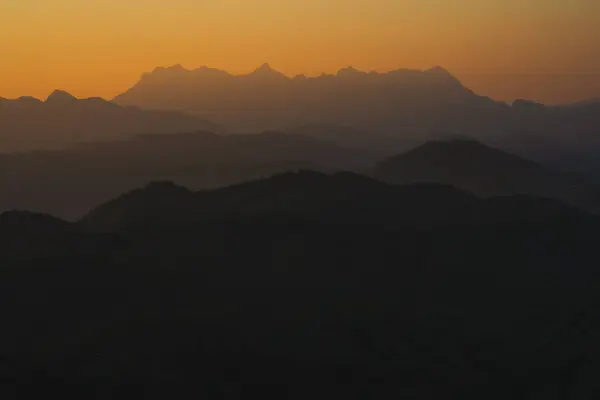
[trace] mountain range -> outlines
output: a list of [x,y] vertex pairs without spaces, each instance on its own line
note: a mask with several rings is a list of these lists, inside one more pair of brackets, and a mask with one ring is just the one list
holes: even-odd
[[206,130],[219,131],[219,127],[213,123],[180,113],[164,111],[145,111],[135,107],[122,107],[114,103],[98,98],[78,99],[63,91],[55,91],[44,101],[29,97],[23,97],[13,100],[0,98],[0,152],[4,153],[43,149],[56,149],[82,142],[119,140],[128,138],[138,134],[158,133],[191,132],[198,130]]
[[286,77],[266,64],[250,74],[238,76],[207,68],[190,71],[180,66],[156,69],[115,101],[76,98],[59,90],[44,101],[28,98],[0,101],[0,302],[3,322],[0,331],[0,387],[13,389],[12,398],[40,397],[36,387],[44,387],[45,398],[65,382],[80,398],[115,399],[213,398],[336,399],[600,399],[600,273],[599,266],[600,188],[594,179],[571,170],[594,171],[600,149],[598,101],[551,107],[523,99],[507,105],[475,94],[442,68],[365,73],[348,67],[334,75]]
[[[224,126],[231,131],[242,132],[278,129],[290,132],[308,126],[348,127],[365,133],[365,141],[350,140],[364,149],[381,147],[395,138],[395,148],[407,142],[414,144],[455,134],[470,136],[489,145],[562,167],[577,170],[600,170],[600,166],[593,155],[600,150],[600,104],[593,101],[565,106],[547,106],[526,100],[518,100],[509,105],[474,93],[444,68],[436,67],[425,70],[399,69],[384,73],[359,71],[351,67],[342,69],[336,74],[324,74],[314,77],[299,76],[287,77],[265,64],[247,75],[233,75],[224,71],[205,67],[189,70],[179,65],[167,68],[156,68],[152,73],[145,73],[133,87],[115,98],[115,102],[122,105],[134,105],[144,108],[186,112],[209,119]],[[339,144],[349,142],[343,139]]]
[[[143,135],[126,140],[82,144],[61,150],[0,155],[0,211],[19,209],[48,213],[71,220],[77,219],[99,204],[152,181],[169,181],[193,191],[216,189],[291,171],[306,170],[329,174],[350,171],[390,184],[438,184],[450,186],[482,198],[521,195],[552,199],[592,213],[600,213],[600,187],[587,177],[554,169],[469,139],[454,138],[441,141],[430,141],[390,157],[381,158],[375,154],[350,149],[316,137],[278,132],[226,135],[207,132]],[[301,196],[303,190],[300,185],[296,190]]]
[[264,64],[253,72],[245,75],[233,75],[226,72],[205,67],[189,71],[179,65],[168,68],[157,68],[151,73],[144,74],[139,82],[130,89],[114,99],[117,104],[134,105],[149,109],[166,109],[184,111],[203,116],[222,124],[235,131],[282,129],[292,126],[315,123],[346,124],[360,129],[401,134],[403,130],[418,131],[422,134],[447,118],[454,117],[451,112],[466,109],[474,112],[489,109],[494,112],[501,112],[505,107],[487,98],[475,95],[443,68],[437,67],[422,71],[402,69],[386,73],[362,72],[350,67],[341,70],[335,75],[324,74],[317,77],[298,76],[290,78],[272,69],[268,64]]
[[422,70],[399,69],[384,73],[359,71],[349,66],[332,75],[286,77],[266,64],[249,74],[237,75],[206,67],[188,70],[179,65],[144,74],[139,82],[110,102],[97,98],[78,100],[63,91],[56,91],[45,101],[24,97],[14,100],[0,99],[0,152],[63,148],[75,143],[121,139],[138,134],[191,132],[199,131],[251,133],[275,130],[328,140],[338,145],[381,157],[391,156],[429,140],[438,140],[459,135],[473,138],[488,145],[561,169],[581,172],[600,179],[600,163],[596,155],[600,150],[600,103],[594,100],[561,106],[549,106],[526,100],[517,100],[510,105],[476,94],[445,69],[438,67]]

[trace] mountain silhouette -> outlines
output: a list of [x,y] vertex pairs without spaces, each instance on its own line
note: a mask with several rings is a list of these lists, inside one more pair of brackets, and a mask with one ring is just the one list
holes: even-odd
[[[600,196],[598,186],[586,177],[556,170],[471,140],[449,136],[447,140],[429,142],[406,153],[381,160],[380,155],[404,147],[392,138],[382,142],[379,151],[366,152],[349,148],[361,148],[363,133],[352,128],[314,125],[298,128],[299,134],[286,134],[279,132],[266,132],[259,134],[222,135],[206,132],[183,134],[140,135],[128,140],[83,144],[62,150],[0,155],[0,186],[4,194],[0,200],[0,210],[23,209],[48,213],[72,220],[78,218],[98,204],[153,181],[170,181],[194,190],[219,188],[292,170],[313,170],[325,173],[347,170],[367,173],[376,179],[395,184],[428,183],[450,185],[482,197],[507,196],[519,194],[554,199],[594,213],[599,212]],[[343,141],[347,147],[336,146],[333,141]]]
[[114,99],[118,104],[139,106],[143,108],[182,111],[215,121],[232,131],[245,132],[283,129],[311,125],[346,126],[369,134],[369,140],[362,140],[361,150],[378,151],[387,138],[394,137],[401,143],[413,143],[441,139],[439,132],[453,132],[472,137],[489,145],[563,169],[594,172],[600,177],[600,164],[593,155],[600,150],[600,138],[595,134],[600,128],[600,103],[592,101],[562,106],[549,106],[522,99],[509,105],[477,94],[465,86],[447,70],[439,66],[424,70],[399,69],[386,72],[362,72],[350,67],[343,68],[336,73],[310,77],[300,75],[289,79],[266,64],[249,74],[235,75],[205,67],[189,70],[182,68],[163,68],[144,74],[138,83]]
[[89,258],[91,252],[100,250],[99,243],[80,230],[78,226],[47,214],[13,210],[8,212],[0,213],[0,262],[7,266],[13,263],[18,263],[24,266],[28,266],[36,262],[44,262],[50,259],[58,259],[65,257],[82,256],[85,252]]
[[100,205],[80,221],[71,223],[29,212],[11,212],[0,215],[0,300],[6,306],[0,338],[0,378],[4,382],[53,383],[66,382],[90,386],[97,397],[99,388],[135,381],[145,390],[144,398],[164,398],[168,393],[156,389],[156,383],[170,383],[204,397],[223,395],[243,398],[267,392],[275,397],[305,398],[313,393],[350,399],[387,397],[391,393],[400,398],[531,398],[542,392],[544,398],[564,398],[563,393],[582,393],[594,399],[599,392],[595,381],[600,365],[595,355],[599,349],[597,241],[598,218],[556,201],[524,195],[482,198],[442,184],[392,185],[350,172],[327,174],[300,169],[216,190],[194,191],[160,179]]
[[379,163],[372,172],[372,176],[385,181],[400,184],[407,184],[421,182],[448,184],[475,194],[484,197],[524,194],[556,199],[595,212],[600,211],[600,188],[586,179],[576,175],[559,172],[536,163],[468,139],[452,139],[443,141],[433,141],[417,147],[406,153],[389,158]]
[[27,97],[14,100],[0,99],[0,129],[3,133],[0,139],[0,153],[45,149],[56,149],[82,142],[124,139],[141,133],[164,133],[187,132],[207,129],[219,131],[219,127],[214,124],[191,116],[173,112],[155,111],[143,111],[134,107],[122,107],[99,98],[78,99],[66,92],[56,90],[44,101]]
[[350,79],[355,78],[366,77],[367,73],[360,71],[359,71],[351,66],[349,66],[341,69],[337,72],[336,76],[339,77],[345,77]]
[[288,78],[283,74],[279,72],[274,70],[268,63],[265,63],[259,67],[254,71],[245,77],[251,78],[264,79],[271,79],[288,80]]
[[38,231],[42,230],[49,231],[57,231],[69,229],[69,224],[61,219],[52,216],[48,214],[42,214],[25,211],[11,211],[0,214],[0,226],[4,229],[13,231],[16,230],[26,230],[30,229],[34,231]]
[[92,210],[82,221],[89,229],[108,232],[157,226],[180,227],[217,221],[248,221],[263,220],[284,223],[315,221],[320,223],[359,224],[386,226],[440,226],[456,224],[494,224],[544,222],[546,218],[585,218],[585,213],[556,201],[523,195],[519,196],[485,199],[481,199],[447,185],[431,184],[417,184],[405,186],[390,185],[367,177],[348,172],[330,175],[306,170],[299,170],[215,190],[194,192],[170,183],[155,182],[143,188],[125,194]]
[[316,77],[301,76],[290,78],[272,69],[267,63],[251,73],[237,76],[225,73],[215,74],[212,69],[202,68],[193,70],[169,69],[169,75],[163,74],[164,69],[143,75],[141,80],[129,90],[115,98],[115,102],[124,105],[134,105],[146,108],[184,111],[210,118],[234,131],[246,131],[276,129],[288,126],[321,123],[348,125],[381,133],[388,133],[409,127],[421,136],[426,134],[429,128],[448,123],[459,124],[459,119],[454,116],[454,112],[467,110],[461,117],[477,118],[477,112],[501,113],[507,106],[477,95],[461,85],[459,81],[447,71],[440,67],[422,71],[401,69],[385,73],[364,73],[350,67],[342,69],[335,75],[323,75]]
[[76,98],[67,92],[59,90],[56,90],[49,95],[46,101],[46,105],[70,105],[78,101]]

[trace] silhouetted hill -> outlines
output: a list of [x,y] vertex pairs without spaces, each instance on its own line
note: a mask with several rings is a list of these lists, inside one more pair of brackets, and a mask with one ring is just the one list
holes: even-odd
[[[581,394],[593,399],[599,396],[596,378],[600,370],[598,299],[598,219],[557,202],[526,196],[481,199],[448,186],[427,184],[396,186],[347,172],[328,175],[303,169],[216,190],[194,192],[165,181],[151,183],[98,207],[82,221],[70,224],[45,215],[17,212],[0,215],[0,304],[4,304],[0,337],[0,379],[3,384],[19,384],[20,396],[32,384],[78,383],[79,394],[92,396],[159,398],[193,393],[199,397],[346,398],[463,398],[472,399],[541,398],[561,400]],[[133,382],[137,388],[120,392],[120,385]],[[167,393],[156,387],[160,383],[171,384]]]
[[[47,212],[69,219],[78,218],[99,204],[151,181],[171,181],[194,190],[222,187],[291,170],[310,169],[328,173],[343,170],[364,171],[377,159],[373,155],[343,148],[326,141],[300,135],[292,135],[275,132],[247,135],[220,135],[204,132],[189,134],[143,135],[128,140],[80,145],[65,150],[4,155],[0,155],[0,189],[4,188],[0,203],[0,210],[29,209],[38,212]],[[481,196],[495,196],[525,194],[557,199],[589,211],[598,212],[598,188],[579,176],[554,171],[532,162],[473,141],[452,139],[442,142],[430,142],[407,153],[381,162],[370,174],[376,178],[393,183],[439,183],[454,186]]]
[[62,260],[73,260],[90,258],[98,254],[99,260],[103,258],[100,253],[116,243],[109,238],[106,239],[84,232],[79,225],[67,222],[47,214],[42,214],[25,211],[8,211],[0,214],[0,263],[4,269],[13,265],[27,267],[36,262],[42,263],[52,260],[58,263]]
[[131,191],[93,210],[84,223],[87,228],[94,228],[94,230],[107,230],[103,227],[110,227],[117,232],[121,227],[134,226],[143,226],[147,224],[163,225],[172,221],[171,214],[180,215],[179,223],[185,223],[187,218],[194,218],[192,204],[192,192],[185,188],[169,182],[151,182],[144,187]]
[[330,175],[309,171],[299,171],[275,175],[269,178],[244,183],[216,190],[193,192],[169,183],[154,183],[142,189],[135,190],[96,208],[84,218],[83,223],[88,228],[101,231],[118,231],[122,229],[137,229],[155,226],[186,226],[215,221],[248,221],[263,220],[285,223],[313,221],[349,224],[361,224],[385,226],[441,226],[449,224],[493,224],[542,222],[546,219],[583,218],[585,213],[552,200],[525,196],[483,200],[448,186],[432,184],[419,184],[407,186],[395,186],[348,172]]
[[68,230],[71,225],[67,222],[59,219],[47,214],[40,214],[27,211],[18,211],[5,212],[0,215],[0,227],[5,230],[10,231],[34,231],[58,232]]
[[218,126],[210,122],[176,112],[154,111],[143,111],[134,107],[122,107],[99,98],[78,99],[63,91],[55,91],[44,102],[31,98],[22,98],[14,100],[0,99],[0,152],[25,151],[35,149],[54,149],[72,145],[81,142],[124,139],[140,133],[164,133],[187,132],[199,130],[219,130]]
[[482,144],[475,140],[457,140],[435,141],[429,142],[406,153],[382,161],[373,169],[372,176],[390,183],[405,184],[423,182],[448,184],[481,196],[496,196],[524,194],[557,199],[593,212],[600,212],[600,188],[577,175],[558,172],[522,158]]
[[293,169],[307,168],[331,172],[342,169],[364,168],[376,160],[372,157],[363,155],[360,151],[346,150],[326,141],[308,137],[271,132],[248,135],[217,135],[206,131],[186,134],[140,135],[130,139],[110,142],[81,144],[58,151],[45,151],[0,155],[0,211],[17,208],[50,213],[68,219],[78,218],[95,206],[128,191],[154,180],[170,180],[195,190],[229,185]]

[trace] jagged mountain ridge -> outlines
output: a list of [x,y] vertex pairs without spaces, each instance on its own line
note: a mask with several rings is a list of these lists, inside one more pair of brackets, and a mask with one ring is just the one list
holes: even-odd
[[[377,131],[396,130],[402,127],[425,132],[451,118],[456,122],[455,113],[465,107],[473,111],[483,109],[500,113],[509,106],[477,95],[465,87],[445,69],[437,67],[421,71],[417,70],[400,69],[384,73],[358,71],[350,67],[342,69],[336,75],[324,74],[314,77],[299,76],[287,77],[265,64],[253,72],[245,75],[233,75],[226,72],[205,67],[189,70],[179,66],[155,69],[152,73],[145,73],[136,85],[113,100],[119,104],[139,106],[150,109],[167,109],[185,111],[204,116],[227,126],[232,130],[263,130],[310,123],[340,123]],[[433,114],[438,121],[431,121]]]
[[[346,126],[366,133],[365,140],[352,140],[353,144],[359,143],[362,149],[377,150],[387,145],[397,148],[404,143],[417,143],[441,138],[440,133],[448,132],[470,136],[489,145],[563,168],[581,171],[600,170],[600,166],[594,154],[600,150],[600,104],[593,101],[565,106],[548,106],[527,100],[518,100],[510,105],[473,92],[443,67],[436,67],[424,70],[399,69],[387,72],[363,72],[350,67],[342,69],[336,73],[309,77],[302,75],[288,77],[274,70],[267,64],[248,74],[236,75],[216,69],[205,67],[189,70],[182,67],[158,68],[146,74],[130,89],[115,98],[116,103],[146,108],[183,111],[215,121],[234,131],[244,132],[276,129],[293,130],[305,126]],[[395,138],[400,144],[391,143],[390,138]],[[346,144],[347,140],[341,139],[338,144]]]

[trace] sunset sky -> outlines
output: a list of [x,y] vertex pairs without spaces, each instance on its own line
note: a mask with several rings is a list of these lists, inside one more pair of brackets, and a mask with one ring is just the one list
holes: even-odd
[[600,0],[260,0],[0,0],[0,97],[31,95],[44,98],[54,89],[64,89],[79,97],[98,96],[110,98],[132,86],[143,72],[162,66],[181,64],[190,69],[205,65],[238,73],[248,72],[265,62],[287,75],[332,72],[349,65],[359,69],[385,71],[401,67],[426,68],[437,65],[443,66],[477,92],[502,100],[526,97],[549,103],[565,102],[600,96],[600,53],[597,49],[600,36]]

